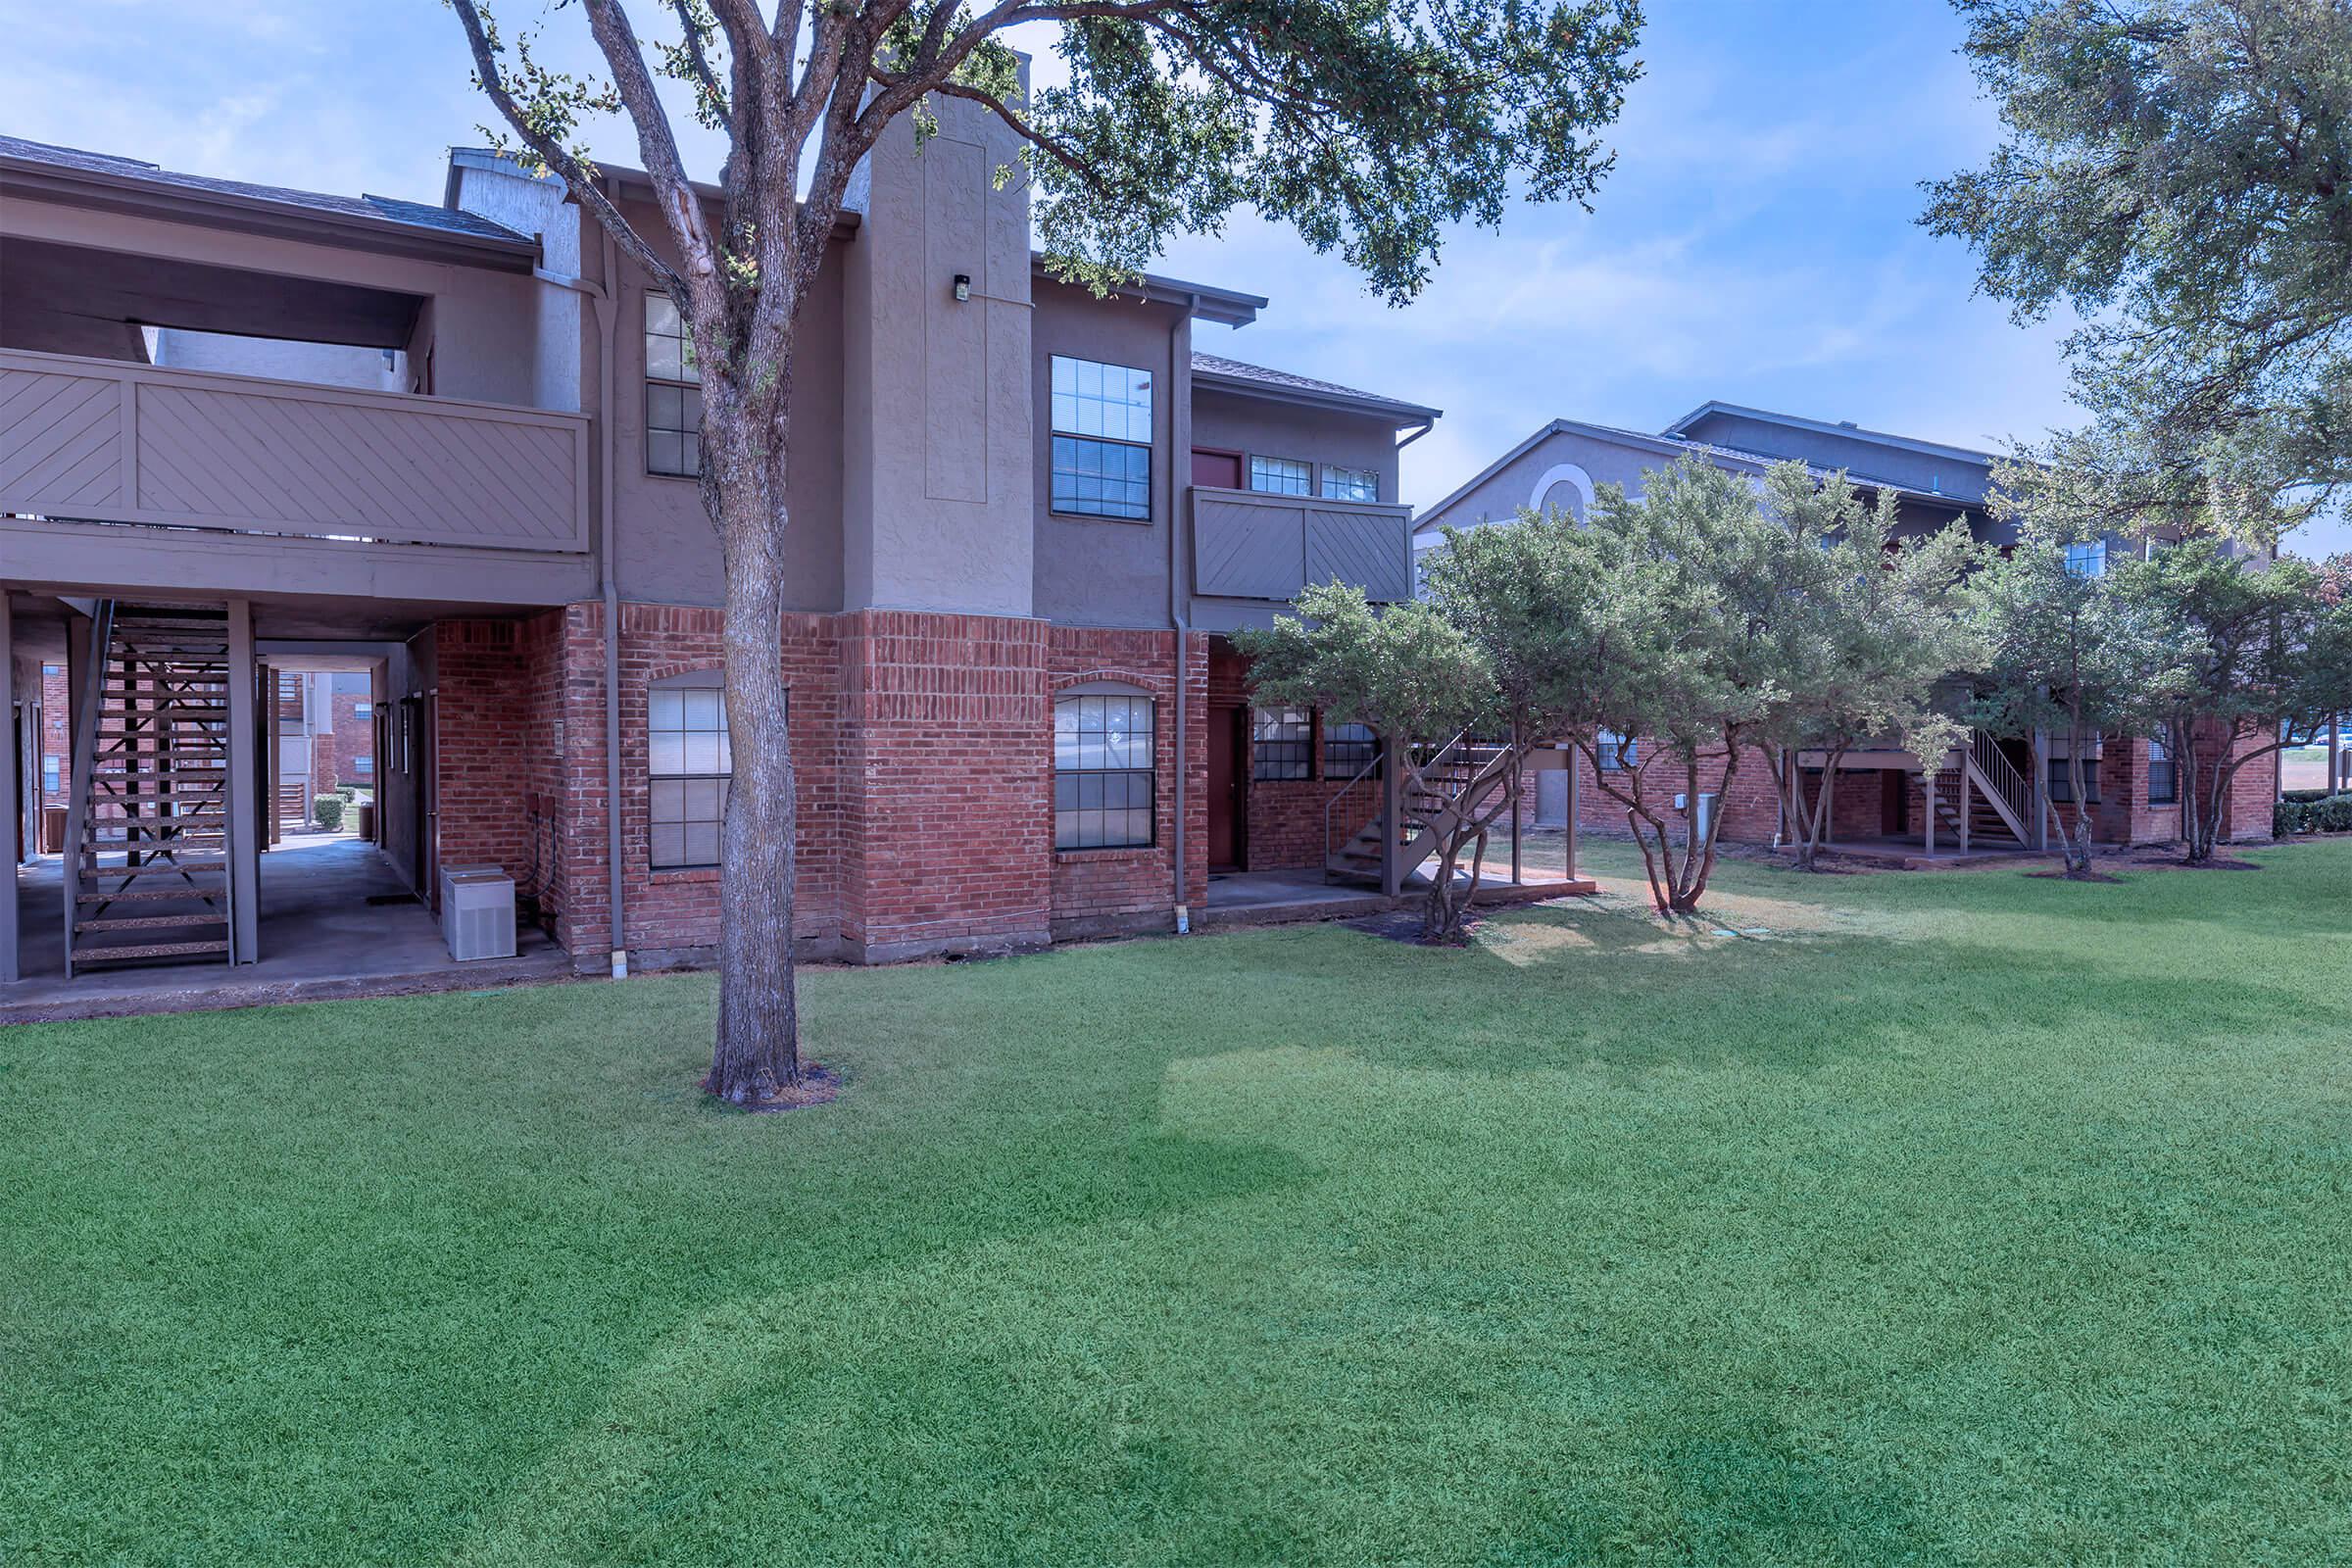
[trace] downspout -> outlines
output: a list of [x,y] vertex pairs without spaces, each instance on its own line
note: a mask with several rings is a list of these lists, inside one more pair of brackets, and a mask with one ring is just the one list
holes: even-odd
[[602,432],[600,499],[600,593],[603,607],[604,710],[608,845],[607,874],[610,917],[610,973],[612,979],[627,978],[621,801],[618,600],[615,572],[614,474],[616,459],[614,364],[616,331],[617,255],[612,235],[599,223],[604,287],[592,296],[599,320],[600,346],[599,422]]
[[627,978],[620,790],[619,638],[615,558],[614,478],[616,457],[614,361],[616,338],[617,251],[612,234],[599,223],[603,283],[535,267],[533,272],[540,281],[586,295],[595,307],[600,337],[599,413],[601,455],[599,495],[600,595],[603,609],[604,695],[608,845],[607,876],[610,912],[610,973],[613,979]]
[[1182,586],[1180,538],[1186,510],[1182,498],[1189,492],[1191,412],[1190,330],[1200,298],[1192,294],[1170,334],[1172,375],[1180,394],[1171,403],[1171,455],[1168,559],[1169,616],[1174,635],[1175,723],[1173,902],[1175,934],[1189,934],[1186,783],[1189,770],[1188,694],[1189,680],[1189,632]]

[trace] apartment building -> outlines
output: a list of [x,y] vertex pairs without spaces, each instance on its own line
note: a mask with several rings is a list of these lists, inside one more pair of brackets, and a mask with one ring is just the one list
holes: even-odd
[[[0,664],[6,767],[28,825],[60,726],[44,663],[66,671],[74,842],[58,863],[26,854],[16,903],[0,903],[0,980],[36,947],[4,922],[62,919],[74,971],[130,963],[250,961],[292,862],[267,848],[268,695],[284,678],[363,675],[377,839],[391,873],[429,902],[445,866],[503,867],[580,969],[695,960],[717,941],[717,842],[729,756],[719,696],[720,556],[697,489],[699,395],[672,305],[553,183],[483,151],[453,152],[440,204],[256,187],[69,149],[0,138]],[[1194,341],[1251,321],[1267,301],[1233,289],[1152,276],[1107,299],[1051,280],[1030,249],[1026,194],[994,178],[1014,152],[1001,123],[953,102],[921,151],[903,122],[868,159],[807,315],[791,459],[789,668],[801,826],[798,937],[804,955],[870,961],[1176,926],[1219,868],[1322,867],[1333,837],[1379,805],[1371,736],[1302,713],[1254,711],[1230,633],[1262,622],[1304,584],[1341,575],[1385,600],[1411,592],[1411,516],[1397,499],[1397,453],[1439,411],[1240,362]],[[615,168],[602,177],[643,234],[661,235],[644,177]]]
[[[1987,452],[1711,400],[1655,434],[1572,419],[1550,420],[1421,515],[1415,524],[1416,556],[1443,546],[1443,531],[1511,522],[1523,509],[1586,516],[1600,485],[1615,484],[1638,499],[1648,473],[1693,456],[1729,471],[1759,477],[1776,462],[1803,462],[1821,478],[1842,470],[1866,500],[1887,494],[1895,503],[1898,536],[1929,533],[1959,521],[1979,541],[2002,549],[2015,543],[2015,528],[1992,518],[1984,507],[1996,455]],[[1849,752],[1825,787],[1822,754],[1799,754],[1808,801],[1830,788],[1832,842],[1961,851],[2044,849],[2052,843],[2054,806],[2071,814],[2070,755],[2065,734],[2000,738],[1981,732],[1931,767],[1894,746]],[[2165,842],[2180,836],[2180,779],[2162,740],[2106,735],[2091,741],[2086,781],[2098,842],[2126,845]],[[1720,809],[1723,837],[1736,842],[1778,843],[1788,833],[1782,802],[1762,757],[1746,758],[1725,785],[1720,760],[1704,769],[1696,802],[1680,798],[1670,778],[1645,785],[1668,790],[1678,821]],[[1535,780],[1538,822],[1557,825],[1574,812],[1585,826],[1623,829],[1624,812],[1588,762]],[[2225,833],[2233,840],[2268,838],[2279,784],[2274,757],[2242,767],[2233,782]],[[1627,736],[1601,749],[1604,767],[1637,766],[1655,742]],[[2103,571],[2109,553],[2136,547],[2119,538],[2077,548],[2077,569]]]

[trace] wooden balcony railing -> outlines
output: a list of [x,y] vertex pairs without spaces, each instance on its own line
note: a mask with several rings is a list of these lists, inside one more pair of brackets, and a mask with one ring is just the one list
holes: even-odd
[[575,553],[589,549],[588,422],[584,416],[453,400],[372,392],[14,350],[0,350],[0,514],[64,522],[123,522],[318,539]]
[[1369,599],[1386,602],[1410,599],[1414,590],[1408,507],[1195,486],[1190,491],[1194,591],[1206,597],[1288,602],[1306,586],[1335,579],[1359,584]]

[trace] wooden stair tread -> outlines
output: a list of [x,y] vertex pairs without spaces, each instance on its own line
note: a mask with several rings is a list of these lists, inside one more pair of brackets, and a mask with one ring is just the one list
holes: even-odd
[[113,930],[142,930],[191,926],[224,924],[227,918],[225,911],[208,910],[196,913],[100,918],[77,921],[74,928],[77,933]]
[[102,945],[76,946],[72,952],[76,963],[217,954],[226,954],[229,945],[225,939],[205,941],[125,945]]
[[[89,905],[172,901],[210,898],[223,896],[225,889],[216,886],[187,888],[138,889],[127,888],[113,892],[83,892],[77,895],[76,904]],[[112,874],[104,871],[97,873],[102,876]]]

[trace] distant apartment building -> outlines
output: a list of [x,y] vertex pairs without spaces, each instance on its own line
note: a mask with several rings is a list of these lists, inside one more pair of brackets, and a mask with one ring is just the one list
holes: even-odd
[[[2015,529],[1994,520],[1984,507],[1996,457],[1987,452],[1721,402],[1708,402],[1655,434],[1567,418],[1550,420],[1421,514],[1415,526],[1417,558],[1443,546],[1443,531],[1511,523],[1525,510],[1585,517],[1604,484],[1640,497],[1647,474],[1690,457],[1755,478],[1776,463],[1803,462],[1820,477],[1842,471],[1867,500],[1889,495],[1895,504],[1898,536],[1931,532],[1959,522],[1979,541],[2004,548],[2015,543]],[[1809,801],[1830,788],[1832,839],[2019,849],[2047,847],[2055,806],[2072,815],[2070,752],[2064,734],[2007,738],[1979,733],[1944,758],[1921,760],[1890,745],[1848,752],[1825,787],[1820,753],[1798,757]],[[2091,741],[2086,782],[2097,840],[2118,844],[2160,843],[2180,836],[2180,780],[2163,740],[2117,735]],[[1784,806],[1762,758],[1754,756],[1733,772],[1727,788],[1720,759],[1705,768],[1697,800],[1677,799],[1673,814],[1685,823],[1701,810],[1720,810],[1726,839],[1768,844],[1788,836]],[[1536,778],[1539,822],[1564,823],[1573,790],[1579,817],[1589,827],[1623,829],[1625,812],[1588,762]],[[2228,804],[2226,836],[2240,840],[2268,838],[2279,783],[2276,755],[2239,769]],[[1601,750],[1604,768],[1627,769],[1654,751],[1654,738],[1633,735]],[[2077,570],[2103,570],[2110,553],[2140,547],[2121,537],[2078,548]]]

